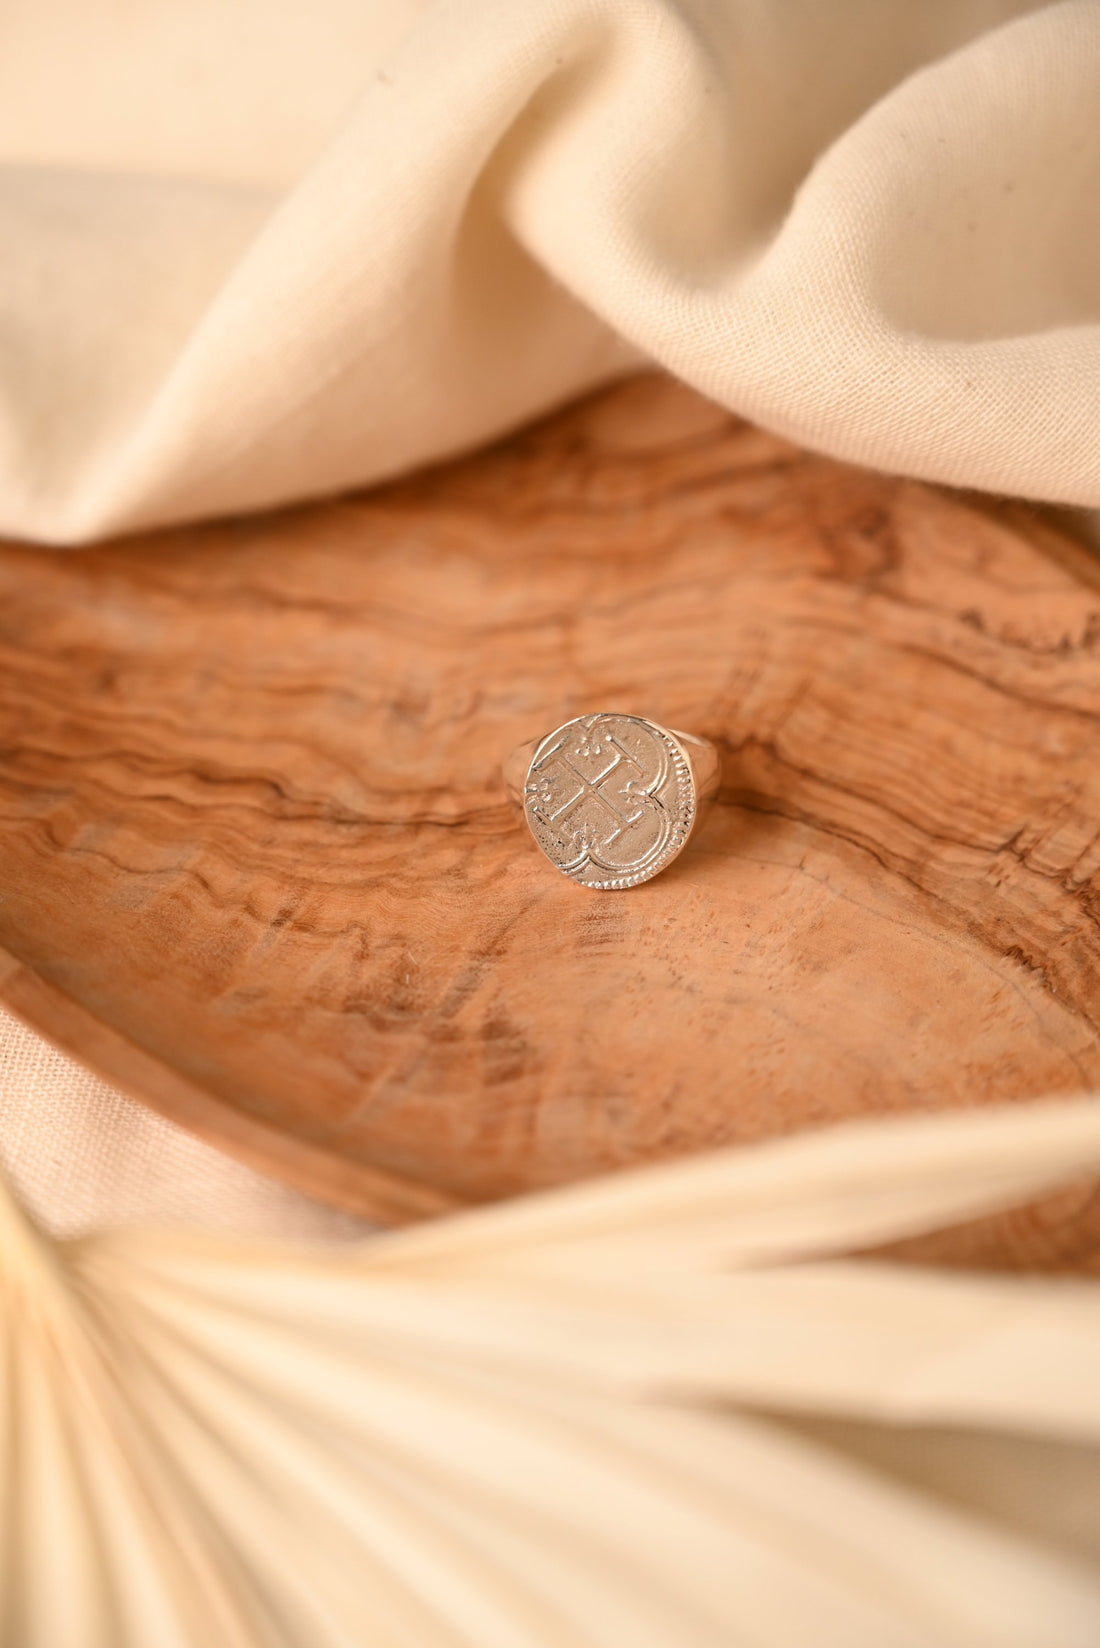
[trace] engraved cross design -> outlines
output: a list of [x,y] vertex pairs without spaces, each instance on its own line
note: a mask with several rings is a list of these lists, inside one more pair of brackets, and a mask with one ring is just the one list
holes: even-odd
[[[548,824],[557,824],[590,795],[613,817],[614,825],[610,832],[602,837],[602,845],[609,845],[617,839],[625,828],[637,822],[645,813],[647,804],[663,808],[657,797],[645,792],[647,798],[631,813],[623,812],[601,787],[627,762],[641,772],[641,766],[634,757],[624,750],[611,733],[600,734],[594,747],[596,753],[604,746],[615,750],[614,760],[595,779],[591,779],[577,768],[566,752],[565,741],[544,757],[539,767],[540,777],[535,779],[530,786],[538,810]],[[556,810],[552,810],[553,787],[548,778],[541,776],[552,761],[565,769],[580,788]],[[597,844],[590,827],[584,826],[577,833],[576,845],[588,854]],[[622,787],[627,793],[639,780],[630,778]]]

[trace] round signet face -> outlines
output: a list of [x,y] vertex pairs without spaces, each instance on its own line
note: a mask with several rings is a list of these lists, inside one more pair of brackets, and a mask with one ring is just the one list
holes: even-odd
[[526,820],[541,850],[560,871],[586,886],[605,890],[630,888],[656,875],[676,857],[689,836],[696,814],[695,785],[690,761],[673,734],[656,724],[637,716],[603,712],[576,718],[539,741],[526,777],[524,803]]

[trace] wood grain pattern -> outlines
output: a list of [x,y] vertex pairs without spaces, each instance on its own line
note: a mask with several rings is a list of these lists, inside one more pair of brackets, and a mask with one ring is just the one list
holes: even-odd
[[[1100,583],[1091,557],[1037,516],[854,470],[792,449],[660,378],[639,378],[489,451],[361,498],[63,554],[9,544],[0,556],[0,998],[121,1085],[209,1137],[314,1192],[387,1219],[864,1111],[906,1111],[1100,1087]],[[551,871],[505,803],[497,766],[510,746],[584,710],[620,707],[718,739],[725,755],[721,806],[670,871],[627,894],[587,893]],[[1100,1226],[1087,1194],[1058,1238],[1079,1259]]]

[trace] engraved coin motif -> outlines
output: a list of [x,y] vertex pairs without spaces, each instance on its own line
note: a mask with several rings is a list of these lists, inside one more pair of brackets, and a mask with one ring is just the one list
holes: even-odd
[[672,733],[652,722],[634,715],[602,712],[573,719],[540,741],[530,762],[524,792],[525,817],[539,847],[557,868],[578,882],[596,889],[621,889],[639,884],[665,868],[683,847],[696,818],[696,794],[690,761]]

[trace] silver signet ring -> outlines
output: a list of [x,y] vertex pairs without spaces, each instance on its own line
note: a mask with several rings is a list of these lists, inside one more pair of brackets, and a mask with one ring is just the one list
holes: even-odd
[[606,711],[579,716],[541,738],[519,745],[503,762],[504,783],[512,800],[521,810],[539,848],[561,872],[585,886],[604,891],[631,888],[657,875],[679,855],[719,782],[719,753],[710,741],[632,714]]

